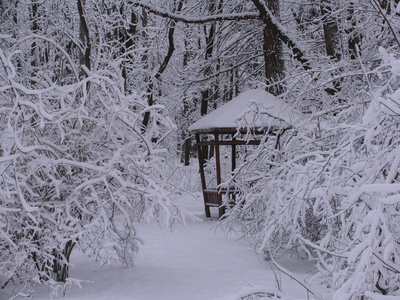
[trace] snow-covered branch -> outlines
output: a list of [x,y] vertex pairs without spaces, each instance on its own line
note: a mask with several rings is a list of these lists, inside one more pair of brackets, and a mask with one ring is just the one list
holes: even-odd
[[144,8],[154,14],[162,17],[167,18],[174,20],[178,22],[197,24],[202,24],[215,22],[220,21],[234,21],[245,20],[258,19],[260,14],[252,12],[240,13],[218,14],[207,16],[202,17],[194,16],[186,16],[182,14],[175,13],[168,11],[162,9],[151,4],[147,2],[137,1],[131,1],[130,4],[134,6],[139,6]]

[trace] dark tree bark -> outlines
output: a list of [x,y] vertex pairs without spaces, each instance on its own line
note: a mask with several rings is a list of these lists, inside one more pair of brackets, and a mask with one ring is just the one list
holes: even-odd
[[[206,62],[210,60],[213,56],[216,34],[216,27],[217,25],[215,21],[209,25],[205,25],[204,30],[206,37],[206,45],[205,56],[204,58]],[[213,97],[214,92],[213,89],[207,88],[201,92],[202,96],[201,107],[201,116],[206,115],[208,110],[208,104],[211,97]],[[211,15],[215,14],[221,9],[223,0],[221,0],[217,8],[216,1],[210,0],[208,2],[208,10]],[[212,68],[209,64],[204,71],[204,74],[207,78],[212,72]]]
[[362,38],[359,34],[355,32],[356,22],[355,18],[353,17],[354,15],[354,2],[350,2],[348,12],[348,17],[347,21],[351,24],[350,28],[346,30],[346,32],[348,36],[348,50],[350,54],[350,58],[354,60],[355,59],[357,58],[359,45],[361,44]]
[[127,8],[123,2],[119,6],[116,4],[114,8],[115,11],[118,11],[121,18],[118,23],[118,27],[115,29],[114,36],[110,36],[111,40],[117,37],[119,42],[120,48],[120,52],[115,55],[121,55],[125,57],[125,58],[121,65],[122,71],[122,76],[124,80],[124,89],[125,93],[129,94],[128,87],[128,71],[126,66],[128,61],[133,60],[133,54],[127,53],[134,45],[134,40],[137,34],[137,30],[138,18],[136,14],[133,10],[130,11],[128,27],[123,19],[127,14]]
[[[70,256],[76,244],[76,243],[71,240],[69,240],[64,247],[64,248],[61,255],[56,251],[58,250],[53,250],[53,254],[55,258],[53,264],[53,271],[56,275],[56,281],[61,282],[65,282],[68,277],[69,273],[69,266],[68,264],[70,260]],[[65,257],[66,263],[61,263],[61,262]]]
[[281,28],[277,19],[273,15],[270,10],[267,6],[264,0],[251,0],[256,7],[260,13],[260,17],[266,26],[267,27],[285,44],[289,47],[293,54],[293,57],[301,63],[302,67],[306,70],[310,70],[311,68],[310,64],[307,58],[304,57],[304,54],[300,48],[295,41],[288,36]]
[[[156,80],[160,80],[162,74],[165,70],[170,60],[175,49],[173,36],[175,28],[175,24],[173,24],[170,28],[168,32],[169,47],[166,55],[161,65],[154,78]],[[148,97],[148,105],[151,106],[154,104],[154,86],[153,82],[150,82],[147,89]],[[146,112],[144,116],[143,123],[143,128],[145,129],[148,125],[150,116],[150,112]]]
[[[81,55],[80,60],[80,64],[85,66],[87,69],[91,70],[91,45],[90,34],[89,29],[87,24],[84,10],[85,4],[85,0],[77,0],[77,4],[80,21],[80,40],[82,44],[84,51],[83,55]],[[82,70],[80,76],[85,76],[84,72]]]
[[[32,23],[32,33],[34,34],[38,34],[39,30],[38,15],[38,3],[34,2],[31,7],[31,16],[30,16]],[[33,41],[31,44],[31,65],[32,67],[36,67],[38,62],[37,61],[36,53],[37,49],[37,44],[35,40],[33,40]]]
[[[275,31],[270,26],[265,26],[263,31],[264,33],[264,41],[263,45],[264,49],[265,69],[265,73],[266,79],[268,84],[273,84],[266,90],[274,95],[278,95],[284,92],[283,84],[279,83],[284,77],[283,43],[279,38]],[[269,10],[273,13],[274,16],[278,21],[280,9],[279,0],[270,0],[265,2]]]
[[[340,61],[342,57],[340,46],[340,34],[338,24],[338,20],[336,20],[334,16],[335,8],[335,0],[321,0],[320,4],[320,8],[322,17],[324,36],[325,46],[327,56],[331,59],[335,61]],[[341,90],[341,80],[337,80],[333,82],[333,87],[329,87],[324,90],[330,95],[334,95]]]
[[339,61],[342,57],[340,49],[340,35],[337,21],[332,13],[337,10],[333,8],[334,4],[332,0],[321,0],[320,8],[323,19],[323,27],[325,42],[325,46],[327,55],[332,59]]
[[[174,43],[175,21],[171,20],[171,24],[168,33],[168,37],[169,45],[168,50],[165,57],[158,70],[154,78],[156,81],[160,81],[163,73],[168,65],[169,62],[172,57],[173,53],[175,49]],[[155,103],[154,98],[154,84],[152,80],[151,80],[148,85],[147,91],[148,95],[148,105],[151,106]],[[151,112],[147,111],[144,116],[142,124],[143,127],[141,131],[145,132],[150,120],[150,113]],[[184,0],[180,0],[178,4],[177,10],[178,12],[182,10]]]
[[[185,124],[181,129],[181,142],[181,147],[182,151],[181,162],[182,163],[186,166],[190,165],[190,156],[192,145],[192,138],[190,134],[188,134],[187,129],[188,125],[186,123],[186,127]],[[183,104],[182,117],[189,115],[190,107],[188,101],[185,96],[183,100]],[[183,58],[183,67],[184,69],[187,65],[189,60],[189,53],[185,51]],[[186,47],[188,44],[187,39],[186,38],[184,42]]]

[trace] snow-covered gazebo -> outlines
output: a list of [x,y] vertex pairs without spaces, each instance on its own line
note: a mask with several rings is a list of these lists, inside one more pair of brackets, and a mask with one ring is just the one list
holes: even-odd
[[[223,194],[229,195],[230,199],[234,200],[236,194],[240,192],[234,189],[223,189],[219,187],[221,183],[221,169],[220,146],[225,145],[231,146],[231,167],[232,173],[236,168],[236,146],[241,145],[259,145],[261,138],[264,134],[280,134],[291,126],[294,115],[293,111],[290,106],[271,94],[261,89],[254,89],[245,91],[227,103],[200,119],[189,127],[189,131],[195,134],[196,139],[200,172],[206,217],[211,217],[210,211],[210,207],[219,207],[219,218],[225,213],[225,208],[222,199]],[[208,187],[206,183],[204,164],[205,164],[204,156],[203,152],[204,146],[210,146],[214,148],[216,177],[215,185]],[[250,133],[251,139],[237,138]]]

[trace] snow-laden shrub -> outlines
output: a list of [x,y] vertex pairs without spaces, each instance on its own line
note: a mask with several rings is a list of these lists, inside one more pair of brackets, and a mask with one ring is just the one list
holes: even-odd
[[331,290],[330,299],[358,299],[362,296],[377,294],[390,295],[399,295],[400,283],[400,137],[400,80],[400,60],[382,50],[383,61],[380,67],[371,71],[367,78],[369,90],[362,97],[353,99],[344,105],[339,105],[337,109],[305,115],[303,121],[285,134],[279,150],[275,146],[275,137],[271,137],[252,156],[260,162],[251,181],[246,187],[248,191],[230,212],[225,222],[231,226],[241,226],[246,235],[255,240],[257,251],[273,257],[285,249],[302,249],[309,257],[317,262],[318,275],[324,278]]
[[[17,50],[0,48],[0,253],[0,272],[8,281],[44,283],[55,288],[57,281],[67,281],[70,253],[76,247],[106,263],[112,260],[118,260],[129,266],[133,266],[133,256],[138,249],[140,242],[134,223],[148,221],[155,215],[163,225],[168,226],[181,215],[170,200],[160,167],[163,163],[161,153],[166,151],[160,147],[166,134],[174,128],[160,106],[148,107],[144,98],[139,93],[125,93],[119,63],[109,59],[104,61],[101,68],[93,71],[85,70],[86,74],[79,79],[73,65],[69,65],[70,73],[75,82],[61,84],[50,76],[37,74],[29,80],[20,74],[20,67],[24,59]],[[145,131],[141,127],[143,114],[150,110],[151,121]],[[68,61],[73,61],[63,52]]]

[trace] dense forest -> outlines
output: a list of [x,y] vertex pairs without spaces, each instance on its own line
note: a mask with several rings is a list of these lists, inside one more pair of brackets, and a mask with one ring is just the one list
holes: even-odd
[[255,250],[271,262],[285,251],[298,251],[305,258],[315,261],[319,276],[330,289],[332,299],[367,299],[371,294],[394,295],[400,289],[400,128],[400,6],[397,0],[146,0],[139,1],[75,0],[37,1],[1,0],[0,8],[0,271],[8,280],[2,285],[24,283],[42,283],[57,290],[59,281],[68,285],[69,256],[73,250],[85,252],[89,256],[100,257],[104,263],[114,258],[131,267],[141,239],[134,224],[156,218],[166,229],[179,221],[184,222],[185,215],[170,198],[178,189],[167,181],[175,164],[189,164],[194,154],[189,125],[247,89],[261,88],[277,96],[297,110],[302,117],[277,141],[277,136],[268,137],[238,168],[253,173],[246,182],[235,181],[235,174],[228,181],[245,192],[221,222],[225,228],[239,231],[255,245]]

